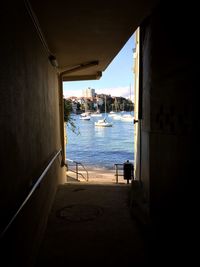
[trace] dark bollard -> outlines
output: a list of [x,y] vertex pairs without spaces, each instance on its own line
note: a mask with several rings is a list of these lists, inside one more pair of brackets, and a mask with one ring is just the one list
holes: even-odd
[[127,180],[127,184],[129,184],[129,179],[130,181],[133,177],[133,164],[128,161],[130,160],[127,160],[124,164],[123,168],[124,174],[124,179]]

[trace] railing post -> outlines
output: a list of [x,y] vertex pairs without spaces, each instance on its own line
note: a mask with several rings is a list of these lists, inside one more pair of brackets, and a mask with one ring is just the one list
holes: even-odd
[[76,178],[78,181],[78,163],[76,161]]
[[115,164],[116,172],[116,183],[118,183],[118,166],[119,165]]
[[[75,160],[66,159],[66,161],[64,162],[70,161],[68,162],[73,162],[75,165],[75,170],[73,170],[69,168],[68,167],[68,171],[73,171],[71,172],[76,173],[76,179],[78,182],[78,178],[80,174],[86,181],[89,181],[89,175],[87,170],[82,163],[74,161]],[[87,177],[86,177],[81,173],[78,172],[78,165],[79,165],[85,170]],[[67,165],[66,162],[65,165]],[[73,166],[74,168],[74,165]]]

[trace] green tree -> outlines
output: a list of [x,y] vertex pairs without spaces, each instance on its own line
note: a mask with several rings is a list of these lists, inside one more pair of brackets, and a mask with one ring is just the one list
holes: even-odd
[[80,135],[80,133],[79,129],[75,123],[75,119],[71,117],[72,109],[72,104],[71,100],[64,99],[64,120],[69,127],[71,131],[78,135],[79,133]]

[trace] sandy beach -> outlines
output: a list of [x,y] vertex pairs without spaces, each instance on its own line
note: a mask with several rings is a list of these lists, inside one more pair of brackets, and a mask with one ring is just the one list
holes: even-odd
[[[90,167],[86,167],[86,169],[88,172],[88,182],[91,183],[116,183],[116,179],[115,170],[114,168],[110,170],[102,168],[91,168],[91,165]],[[77,182],[77,174],[71,171],[66,171],[67,181],[68,182]],[[86,182],[87,173],[83,170],[79,170],[80,175],[78,175],[78,181],[81,182]],[[126,180],[124,180],[123,176],[118,176],[118,183],[123,184],[121,183],[125,184],[127,183]],[[119,175],[120,174],[123,172],[119,171]],[[84,179],[82,176],[82,175],[85,177]]]

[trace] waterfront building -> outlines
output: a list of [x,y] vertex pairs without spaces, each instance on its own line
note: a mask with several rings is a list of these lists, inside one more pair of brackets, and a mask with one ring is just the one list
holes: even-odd
[[84,89],[83,88],[82,95],[83,97],[87,98],[91,98],[95,97],[95,89],[90,88],[89,86],[88,88]]

